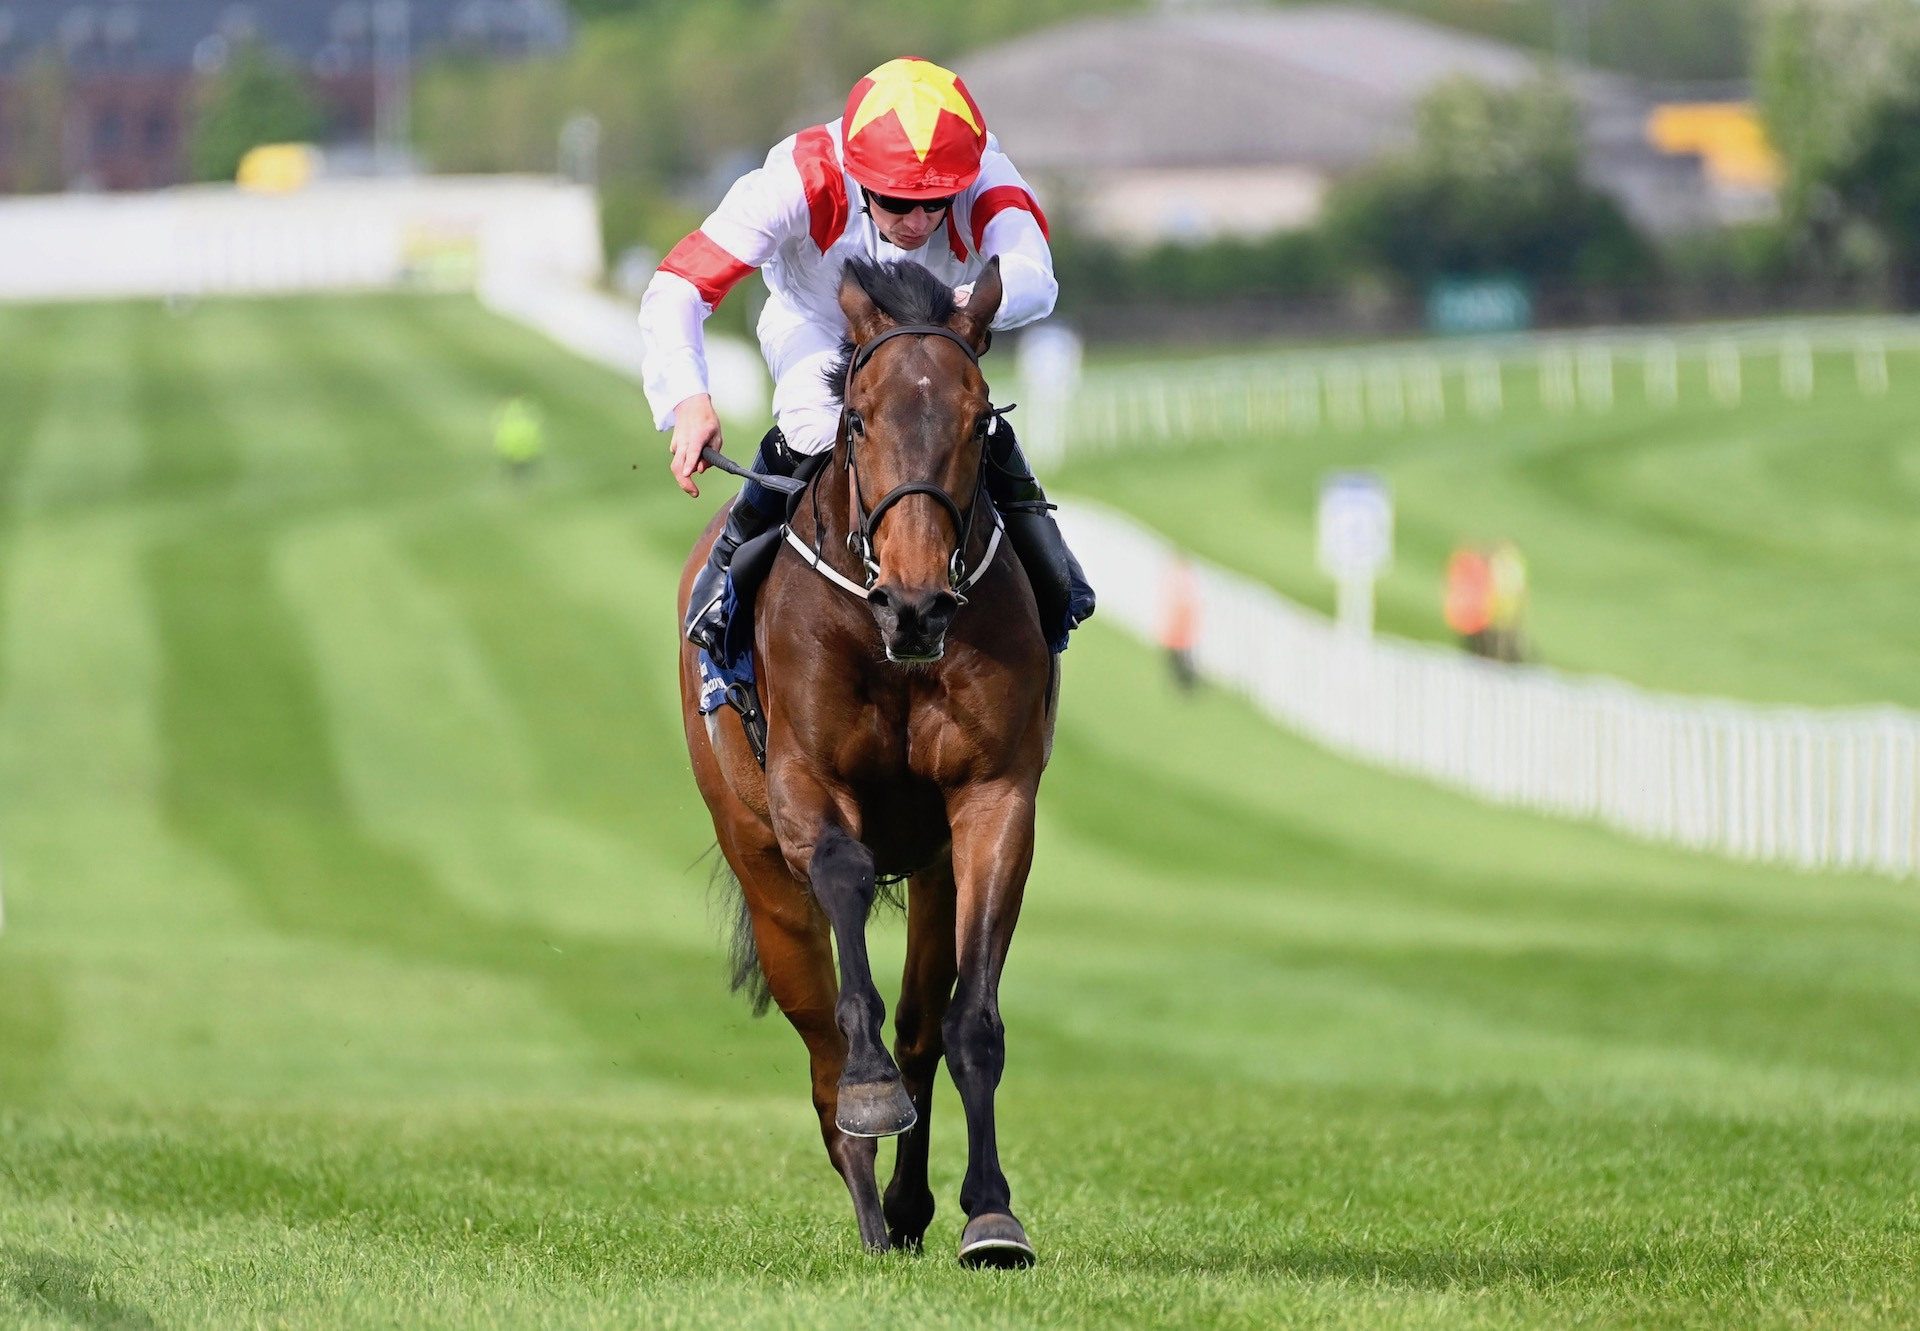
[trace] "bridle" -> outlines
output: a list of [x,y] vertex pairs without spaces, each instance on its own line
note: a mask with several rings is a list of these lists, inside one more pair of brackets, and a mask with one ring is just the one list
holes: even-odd
[[[991,566],[1004,528],[991,503],[984,504],[994,523],[987,548],[978,564],[969,572],[965,558],[982,504],[987,450],[984,441],[969,504],[965,511],[948,492],[930,481],[906,481],[885,493],[870,510],[866,505],[856,446],[865,431],[857,428],[858,416],[848,405],[844,407],[840,436],[851,481],[854,522],[847,538],[848,551],[860,561],[866,577],[864,587],[845,577],[825,562],[820,548],[825,532],[819,514],[817,486],[812,487],[815,537],[811,549],[788,527],[787,539],[817,571],[840,587],[864,599],[877,583],[881,571],[874,556],[874,536],[882,519],[901,500],[913,494],[926,494],[942,506],[950,516],[959,538],[948,562],[949,587],[961,605],[967,604],[966,591],[973,587]],[[850,359],[841,395],[843,404],[850,403],[853,377],[885,342],[900,336],[938,336],[957,344],[977,368],[979,355],[965,338],[945,325],[909,324],[890,327],[859,347]],[[991,412],[986,429],[992,432],[1006,408]]]

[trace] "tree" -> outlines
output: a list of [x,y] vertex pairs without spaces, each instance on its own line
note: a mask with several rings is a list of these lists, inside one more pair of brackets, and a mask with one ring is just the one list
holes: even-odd
[[297,71],[258,42],[237,47],[224,67],[204,86],[189,145],[190,164],[196,180],[233,180],[241,160],[250,149],[268,143],[309,141],[319,136],[326,124],[318,105]]
[[1902,83],[1901,91],[1879,103],[1856,134],[1852,153],[1835,168],[1827,180],[1845,208],[1874,228],[1885,246],[1894,287],[1900,301],[1910,308],[1920,307],[1920,94],[1913,81],[1920,76],[1920,66]]
[[1418,287],[1442,276],[1515,275],[1536,280],[1621,283],[1641,274],[1651,262],[1649,249],[1614,203],[1584,182],[1581,175],[1582,140],[1578,108],[1565,90],[1547,81],[1500,90],[1463,79],[1441,84],[1419,107],[1416,147],[1338,185],[1329,201],[1328,225],[1360,259]]
[[1912,155],[1920,152],[1912,133],[1915,76],[1920,75],[1920,7],[1907,0],[1769,0],[1762,32],[1757,88],[1763,120],[1787,171],[1782,208],[1808,259],[1819,268],[1892,279],[1904,302],[1920,301],[1920,244],[1911,190]]
[[660,249],[671,244],[715,202],[731,174],[759,162],[771,144],[800,127],[833,118],[853,81],[880,62],[907,51],[951,63],[968,50],[1086,13],[1137,7],[1141,0],[973,0],[967,5],[930,5],[921,0],[866,0],[857,7],[838,0],[569,0],[579,21],[572,49],[551,58],[505,64],[452,53],[427,61],[416,80],[416,145],[436,170],[553,170],[559,128],[576,112],[590,112],[602,125],[601,164],[606,236],[615,249],[637,239]]
[[36,57],[16,78],[7,106],[0,108],[12,121],[14,168],[8,186],[19,193],[54,192],[66,187],[69,96],[69,76],[63,64],[51,54]]
[[1877,103],[1896,87],[1920,32],[1908,0],[1770,0],[1765,10],[1757,66],[1757,93],[1767,132],[1788,171],[1784,201],[1790,216],[1802,221],[1817,205],[1820,191],[1836,167],[1853,152],[1855,141]]

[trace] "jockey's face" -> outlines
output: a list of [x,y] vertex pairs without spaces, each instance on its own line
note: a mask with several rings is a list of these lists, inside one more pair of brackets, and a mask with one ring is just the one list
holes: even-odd
[[870,215],[883,238],[899,249],[910,251],[921,247],[944,220],[951,205],[951,199],[930,201],[939,205],[933,209],[917,206],[894,212],[888,205],[907,201],[889,200],[869,192],[867,196]]

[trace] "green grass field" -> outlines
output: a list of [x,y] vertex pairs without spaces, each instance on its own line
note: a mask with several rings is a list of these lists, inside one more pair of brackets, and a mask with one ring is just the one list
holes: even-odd
[[1441,426],[1300,433],[1103,457],[1064,470],[1058,487],[1130,510],[1208,557],[1264,579],[1295,599],[1331,611],[1332,586],[1314,564],[1314,508],[1321,476],[1337,467],[1374,466],[1390,479],[1396,494],[1396,567],[1379,588],[1379,624],[1392,633],[1445,640],[1441,595],[1447,556],[1459,541],[1513,538],[1531,562],[1533,625],[1539,658],[1560,668],[1607,673],[1667,691],[1819,705],[1890,702],[1920,706],[1920,358],[1910,351],[1889,356],[1890,392],[1876,398],[1859,393],[1851,355],[1817,356],[1816,395],[1803,403],[1785,398],[1773,357],[1749,361],[1741,406],[1729,409],[1712,401],[1702,360],[1683,361],[1677,409],[1649,406],[1637,364],[1621,363],[1615,411],[1552,413],[1540,406],[1537,374],[1520,364],[1506,371],[1506,413],[1487,422],[1466,413],[1458,376],[1449,381],[1450,415]]
[[[1176,699],[1154,658],[1096,622],[1073,647],[1037,865],[1003,997],[1010,1044],[1000,1130],[1016,1204],[1043,1253],[1031,1273],[969,1274],[952,1262],[963,1141],[950,1090],[935,1110],[934,1178],[942,1204],[924,1257],[867,1258],[817,1140],[798,1039],[729,998],[701,853],[711,839],[678,740],[671,581],[706,513],[670,487],[634,388],[452,298],[209,304],[177,317],[146,305],[0,311],[0,874],[0,1326],[144,1328],[788,1325],[1909,1326],[1920,1320],[1920,894],[1910,885],[1735,867],[1493,809],[1331,760],[1220,696]],[[510,486],[488,450],[491,411],[520,390],[545,408],[553,452],[531,486]],[[1751,652],[1751,688],[1772,690],[1804,643]],[[1860,519],[1892,532],[1891,502],[1859,483]],[[1735,629],[1794,609],[1722,606]],[[1703,515],[1727,489],[1689,471]],[[879,920],[880,957],[898,958],[899,922]],[[1848,650],[1849,687],[1885,691]]]

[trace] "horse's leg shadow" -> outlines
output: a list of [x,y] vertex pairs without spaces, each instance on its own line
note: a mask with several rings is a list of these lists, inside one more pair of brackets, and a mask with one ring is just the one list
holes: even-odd
[[950,863],[944,862],[912,876],[908,897],[908,940],[901,995],[895,1016],[895,1054],[905,1090],[918,1116],[914,1127],[898,1138],[894,1172],[885,1193],[884,1208],[891,1244],[918,1252],[935,1211],[935,1199],[928,1182],[930,1121],[934,1084],[943,1050],[942,1025],[956,980],[954,885]]

